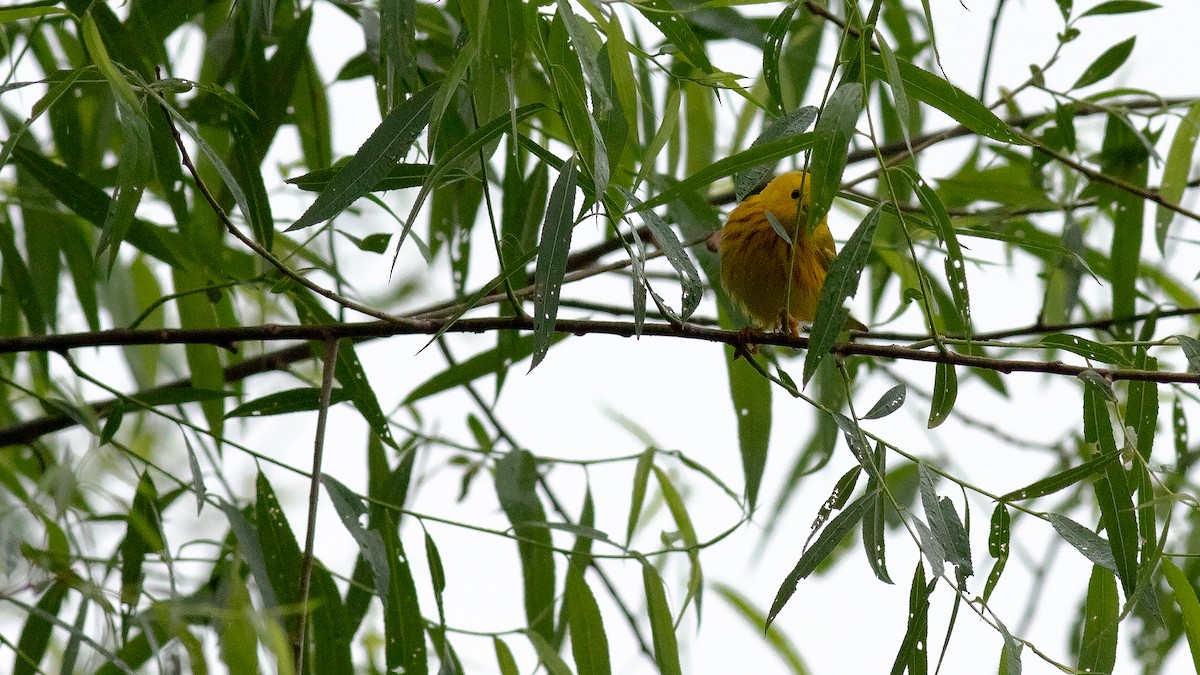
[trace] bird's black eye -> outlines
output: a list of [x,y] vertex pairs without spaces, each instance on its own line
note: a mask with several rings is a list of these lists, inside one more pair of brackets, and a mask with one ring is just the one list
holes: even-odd
[[799,199],[800,197],[800,192],[798,189],[792,191],[791,196],[792,199]]

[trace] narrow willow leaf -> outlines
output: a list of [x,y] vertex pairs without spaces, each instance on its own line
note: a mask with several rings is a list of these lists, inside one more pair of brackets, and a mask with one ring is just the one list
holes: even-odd
[[1186,635],[1194,666],[1200,673],[1200,602],[1193,587],[1185,574],[1168,558],[1162,558],[1163,575],[1174,593],[1176,601],[1181,613],[1184,631]]
[[855,295],[860,277],[871,252],[873,239],[880,220],[882,206],[878,206],[870,211],[851,236],[843,249],[831,263],[824,283],[821,289],[804,365],[802,381],[806,385],[842,331],[850,312],[842,305],[846,299]]
[[[897,65],[906,92],[918,100],[938,109],[972,131],[1001,142],[1008,143],[1024,144],[1023,140],[983,104],[959,88],[940,77],[903,60],[898,60]],[[887,79],[887,70],[879,56],[868,56],[864,61],[868,74],[878,79]]]
[[384,604],[385,655],[387,667],[393,671],[421,675],[427,675],[429,658],[425,637],[425,623],[422,617],[411,567],[390,512],[383,511],[379,523],[389,568],[388,597]]
[[896,118],[899,123],[900,130],[910,155],[914,153],[912,149],[909,127],[910,116],[909,103],[909,97],[904,86],[903,78],[900,74],[898,61],[895,54],[887,40],[883,35],[878,35],[877,40],[885,71],[887,84],[891,89],[895,108]]
[[545,640],[554,640],[555,567],[550,533],[546,529],[529,525],[546,521],[546,515],[536,492],[539,477],[534,456],[526,450],[514,450],[502,458],[496,465],[494,481],[500,503],[518,538],[517,544],[524,583],[524,602],[528,627],[532,633],[536,633]]
[[654,448],[648,447],[639,457],[636,464],[631,492],[631,501],[626,534],[626,547],[631,544],[633,534],[637,526],[643,506],[650,473],[656,452]]
[[552,190],[538,247],[538,256],[535,274],[536,288],[534,308],[534,337],[535,341],[530,370],[536,367],[545,356],[552,342],[561,288],[574,227],[575,205],[577,181],[573,156],[562,168]]
[[[1104,473],[1094,484],[1094,488],[1118,574],[1127,597],[1132,594],[1137,582],[1138,530],[1131,491],[1124,466],[1119,462],[1112,462],[1107,465]],[[1110,454],[1118,451],[1113,437],[1108,405],[1094,387],[1084,387],[1084,442],[1095,443],[1103,454]]]
[[1084,607],[1084,617],[1082,634],[1079,650],[1079,670],[1088,673],[1112,673],[1115,666],[1118,637],[1120,603],[1116,582],[1112,572],[1098,565],[1094,565],[1092,571]]
[[[320,389],[313,387],[305,387],[278,392],[243,403],[227,413],[225,417],[258,417],[316,410],[320,408]],[[340,388],[334,388],[331,393],[330,404],[349,400],[349,395]]]
[[[751,144],[751,148],[767,143],[800,135],[813,123],[819,110],[813,106],[806,106],[797,109],[772,122],[762,134]],[[740,202],[758,186],[775,166],[775,162],[765,162],[734,175],[734,189],[736,199]]]
[[678,648],[671,611],[667,601],[662,579],[656,569],[649,562],[643,561],[642,568],[644,589],[651,626],[655,660],[662,675],[682,675]]
[[[1192,165],[1192,160],[1200,131],[1200,100],[1190,106],[1187,113],[1183,116],[1172,140],[1164,166],[1160,190],[1160,195],[1169,202],[1178,204],[1182,198]],[[1155,237],[1160,253],[1165,254],[1170,228],[1177,214],[1167,207],[1159,205],[1157,209]]]
[[107,268],[110,274],[116,262],[120,244],[124,241],[133,222],[145,188],[152,177],[153,166],[151,150],[150,131],[145,119],[140,116],[140,108],[132,110],[122,106],[122,118],[125,131],[123,144],[117,169],[117,180],[113,193],[113,198],[106,216],[97,248],[97,256],[107,253],[108,263]]
[[879,472],[870,474],[865,495],[869,501],[867,505],[862,530],[863,547],[876,578],[887,584],[893,583],[888,572],[886,562],[886,538],[885,534],[887,498],[888,494],[876,476],[883,475],[886,470],[884,463],[886,455],[881,443],[874,454],[874,461]]
[[1101,3],[1081,14],[1078,19],[1090,16],[1123,14],[1140,12],[1159,8],[1162,5],[1142,0],[1108,0],[1110,1]]
[[674,184],[632,210],[639,211],[667,204],[683,195],[706,188],[715,181],[766,162],[771,162],[794,155],[811,146],[814,137],[812,132],[755,146],[717,161],[704,169],[696,172],[684,180]]
[[[424,163],[402,163],[391,166],[388,172],[368,191],[378,192],[418,187],[424,184],[432,170],[432,165]],[[304,191],[320,192],[326,189],[334,178],[346,166],[345,162],[334,166],[316,170],[302,175],[286,179],[285,182],[291,184]],[[449,178],[454,180],[467,178],[467,174],[460,172],[450,172]]]
[[[482,377],[494,374],[529,357],[535,350],[536,341],[533,336],[527,335],[516,338],[500,347],[480,353],[433,376],[413,389],[399,405],[408,406],[428,397],[472,382]],[[551,345],[565,339],[565,335],[555,334],[551,340]]]
[[808,225],[810,231],[825,220],[840,186],[846,163],[849,146],[854,134],[856,124],[864,103],[862,84],[855,82],[841,84],[832,94],[824,107],[815,127],[810,174],[812,181]]
[[[1156,433],[1159,414],[1159,400],[1157,384],[1150,381],[1135,381],[1129,383],[1125,416],[1125,422],[1133,429],[1137,444],[1136,450],[1145,460],[1149,461],[1153,450],[1153,443]],[[1158,370],[1157,359],[1148,356],[1146,347],[1138,347],[1136,358],[1136,367],[1150,371]]]
[[582,575],[570,575],[567,581],[565,602],[567,607],[567,620],[571,641],[573,658],[579,675],[610,675],[612,671],[610,663],[609,646],[599,607],[593,594]]
[[1045,496],[1074,485],[1105,471],[1109,463],[1120,460],[1120,450],[1099,455],[1083,463],[1034,482],[1027,486],[999,497],[999,501],[1006,503]]
[[1066,517],[1053,513],[1049,513],[1048,518],[1052,526],[1068,543],[1092,562],[1116,573],[1117,564],[1113,556],[1112,548],[1106,540],[1090,529]]
[[1133,366],[1131,359],[1121,350],[1108,345],[1070,334],[1060,333],[1054,333],[1040,338],[1038,342],[1043,345],[1066,350],[1091,360],[1118,365]]
[[0,24],[16,21],[29,18],[70,14],[69,10],[63,8],[32,5],[34,6],[27,6],[0,10]]
[[918,466],[920,494],[930,533],[937,543],[937,547],[942,553],[942,560],[958,567],[961,573],[968,576],[974,573],[967,534],[951,499],[936,495],[936,475],[923,463]]
[[945,274],[954,304],[959,314],[959,319],[964,327],[969,331],[971,322],[970,301],[965,271],[964,257],[955,231],[946,208],[935,190],[926,183],[922,182],[916,185],[917,196],[926,214],[935,226],[938,237],[944,243],[947,254],[944,264]]
[[329,475],[321,475],[321,481],[343,525],[358,545],[361,554],[370,567],[374,583],[374,591],[384,604],[385,612],[390,596],[389,586],[391,574],[383,539],[378,531],[365,529],[361,523],[361,518],[367,511],[360,498],[344,485]]
[[714,70],[706,55],[703,43],[698,39],[684,15],[673,7],[669,0],[644,0],[635,5],[645,18],[657,28],[679,51],[690,63],[704,73],[710,73]]
[[1172,405],[1172,433],[1176,464],[1175,471],[1182,475],[1186,475],[1187,471],[1191,464],[1189,444],[1189,429],[1181,398],[1176,396]]
[[[398,446],[391,432],[390,422],[382,410],[352,341],[342,340],[339,345],[337,362],[335,368],[335,379],[377,436],[385,443],[394,448]],[[306,325],[329,325],[337,322],[308,291],[294,290],[290,294],[300,322]],[[318,344],[313,345],[314,356],[318,356],[323,348]]]
[[788,574],[777,593],[767,617],[767,626],[771,624],[787,602],[795,592],[799,581],[813,572],[821,562],[825,560],[834,549],[865,515],[868,504],[866,497],[859,497],[829,522],[815,542],[802,554],[793,570]]
[[141,110],[141,105],[131,85],[117,69],[108,52],[95,19],[96,13],[90,11],[83,15],[80,25],[81,36],[91,59],[117,95],[130,110]]
[[1011,532],[1011,517],[1004,503],[999,503],[994,509],[990,524],[988,544],[990,555],[997,560],[988,575],[983,594],[983,600],[986,604],[999,581],[1007,562],[1011,548],[1010,540]]
[[954,406],[957,395],[957,381],[955,367],[951,364],[940,362],[935,365],[935,377],[933,394],[927,428],[933,429],[946,420]]
[[1136,41],[1136,36],[1121,42],[1108,49],[1093,61],[1083,72],[1071,88],[1077,89],[1091,85],[1111,75],[1128,59],[1134,48]]
[[1183,335],[1176,335],[1175,337],[1179,344],[1188,362],[1188,372],[1195,373],[1200,373],[1200,341],[1189,336]]
[[833,511],[842,509],[848,501],[862,473],[862,466],[857,464],[840,477],[830,494],[820,508],[811,525],[809,534],[805,542],[805,547],[809,546],[813,539],[819,532]]
[[793,675],[805,675],[811,671],[793,642],[781,630],[766,630],[766,615],[745,595],[738,588],[718,582],[714,584],[714,589],[721,598],[725,599],[736,613],[756,632],[765,633],[765,638],[781,661],[785,663]]
[[911,675],[926,675],[928,671],[928,612],[932,585],[927,583],[923,565],[918,560],[910,588],[908,621],[906,631],[891,670],[892,675],[902,675],[906,671]]
[[685,504],[684,500],[665,472],[655,465],[652,469],[659,484],[663,500],[667,505],[686,549],[689,561],[689,578],[686,595],[679,608],[680,615],[684,612],[694,596],[696,600],[698,615],[702,604],[703,576],[700,558],[700,543]]
[[441,88],[437,86],[427,86],[390,111],[362,145],[351,160],[341,167],[301,217],[287,229],[292,231],[318,224],[338,215],[358,199],[374,189],[396,165],[403,161],[413,142],[428,123],[434,97]]
[[16,648],[18,656],[14,658],[12,673],[16,675],[34,675],[40,671],[38,667],[46,652],[55,624],[47,617],[57,617],[61,609],[63,601],[70,587],[69,582],[58,581],[52,583],[41,596],[36,604],[37,612],[29,612],[18,641]]
[[904,403],[906,396],[906,385],[902,383],[894,386],[884,393],[868,412],[861,416],[861,419],[877,419],[889,415],[899,409]]
[[[800,3],[791,1],[772,22],[768,28],[764,38],[762,65],[762,76],[771,98],[769,102],[770,109],[777,114],[783,111],[783,97],[780,74],[780,57],[784,43],[791,27],[793,17]],[[739,201],[745,197],[739,195]]]
[[996,623],[1002,633],[1003,643],[998,671],[999,675],[1021,675],[1022,669],[1021,654],[1025,643],[1017,641],[1002,623],[997,618]]
[[[679,316],[684,322],[692,315],[702,299],[704,286],[699,273],[675,232],[663,219],[651,210],[643,210],[638,213],[650,231],[654,241],[677,273],[680,281],[682,294]],[[630,204],[636,207],[639,202],[632,194],[623,190]]]
[[[1113,227],[1110,252],[1111,260],[1111,278],[1112,318],[1122,319],[1134,316],[1140,292],[1137,287],[1142,265],[1141,247],[1144,239],[1144,217],[1146,202],[1140,196],[1099,183],[1092,183],[1100,205],[1108,211]],[[1134,129],[1121,116],[1109,115],[1106,123],[1104,137],[1098,159],[1101,171],[1106,175],[1116,178],[1143,189],[1147,187],[1150,154],[1143,135]],[[1129,340],[1132,336],[1132,324],[1118,324],[1114,333],[1118,340]],[[1131,354],[1133,349],[1125,347]]]
[[511,650],[503,640],[498,637],[493,637],[493,645],[501,675],[521,675]]
[[160,515],[158,511],[158,493],[148,472],[144,472],[140,478],[134,498],[126,518],[126,533],[119,547],[121,558],[121,602],[125,605],[133,607],[139,605],[144,577],[143,566],[145,556],[151,553],[161,553],[164,549],[164,543]]
[[744,475],[747,506],[752,510],[756,503],[766,463],[771,429],[772,415],[771,405],[772,388],[769,380],[760,376],[753,366],[735,355],[731,349],[726,349],[726,363],[730,386],[730,394],[737,423],[739,446]]

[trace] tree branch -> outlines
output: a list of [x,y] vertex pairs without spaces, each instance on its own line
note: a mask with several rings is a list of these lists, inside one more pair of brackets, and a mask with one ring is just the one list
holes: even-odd
[[[405,335],[433,335],[439,332],[480,333],[501,330],[533,330],[532,320],[519,317],[482,317],[453,321],[445,319],[414,319],[400,324],[383,321],[322,325],[266,325],[196,329],[115,330],[53,335],[0,338],[0,354],[37,351],[63,351],[84,347],[163,344],[232,344],[246,341],[364,339]],[[830,350],[839,356],[867,356],[978,368],[1004,373],[1025,372],[1077,376],[1091,369],[1110,381],[1121,380],[1200,384],[1200,373],[1088,367],[1063,363],[975,356],[951,351],[939,352],[898,345],[842,341]],[[688,324],[681,326],[656,322],[642,325],[640,336],[692,339],[736,346],[752,344],[808,349],[808,338],[775,333],[749,333]],[[238,379],[313,356],[307,345],[299,345],[227,368],[227,378]],[[0,430],[0,446],[27,444],[46,434],[75,425],[70,418],[42,418]],[[639,333],[634,322],[561,319],[556,322],[557,331],[578,335],[597,334],[633,337]],[[96,415],[103,416],[116,404],[111,400],[94,405]],[[185,380],[158,389],[186,386]]]

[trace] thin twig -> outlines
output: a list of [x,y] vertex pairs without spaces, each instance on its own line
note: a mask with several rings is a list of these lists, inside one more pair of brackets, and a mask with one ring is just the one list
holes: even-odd
[[315,532],[320,486],[320,480],[327,420],[340,340],[328,337],[325,342],[321,391],[314,442],[314,447],[308,506],[308,514],[304,555],[302,560],[299,593],[300,616],[297,631],[293,638],[295,673],[303,673],[309,598],[314,557]]

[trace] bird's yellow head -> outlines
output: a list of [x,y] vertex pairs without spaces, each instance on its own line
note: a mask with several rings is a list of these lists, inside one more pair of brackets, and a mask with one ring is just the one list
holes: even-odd
[[802,171],[794,171],[779,175],[762,189],[758,196],[762,208],[774,214],[781,222],[794,223],[793,217],[799,212],[800,220],[805,220],[808,215],[809,205],[812,200],[812,175]]

